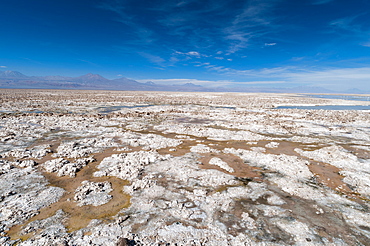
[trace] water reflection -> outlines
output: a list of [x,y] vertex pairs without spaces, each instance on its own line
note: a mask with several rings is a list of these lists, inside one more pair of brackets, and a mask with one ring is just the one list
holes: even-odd
[[279,106],[274,109],[297,109],[316,110],[370,110],[370,106],[356,105],[319,105],[315,106]]
[[308,94],[309,95],[304,95],[306,96],[316,98],[333,99],[351,100],[358,101],[370,101],[370,96],[361,96],[355,95],[357,96],[349,95],[324,95]]

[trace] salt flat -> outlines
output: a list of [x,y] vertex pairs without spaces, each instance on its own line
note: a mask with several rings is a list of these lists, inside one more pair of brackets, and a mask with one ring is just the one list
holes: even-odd
[[370,245],[370,115],[368,110],[324,110],[281,108],[277,106],[370,105],[370,101],[359,101],[313,97],[291,94],[197,93],[97,91],[27,90],[0,90],[0,245],[253,245]]

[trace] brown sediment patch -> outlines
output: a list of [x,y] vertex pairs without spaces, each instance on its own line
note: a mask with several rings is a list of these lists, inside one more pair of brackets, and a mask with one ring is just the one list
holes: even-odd
[[[350,189],[347,184],[343,182],[343,176],[339,174],[340,169],[327,163],[319,162],[314,161],[297,153],[294,149],[298,148],[301,149],[312,151],[322,148],[319,144],[315,145],[311,143],[304,143],[276,140],[278,141],[272,141],[280,144],[275,148],[265,148],[266,144],[272,142],[268,140],[260,140],[255,144],[251,144],[245,141],[219,141],[219,145],[212,146],[213,148],[222,150],[225,147],[232,147],[238,149],[243,149],[250,150],[250,147],[262,147],[266,149],[265,153],[277,155],[283,154],[291,156],[296,156],[308,161],[311,164],[307,166],[314,175],[315,175],[317,184],[320,184],[330,188],[341,194],[347,195],[349,198],[357,200],[362,200],[366,199],[359,194]],[[262,175],[268,171],[262,170],[255,167],[252,167],[246,164],[238,157],[241,160],[235,160],[235,156],[231,158],[224,154],[209,153],[211,154],[201,154],[204,156],[199,160],[204,164],[202,168],[210,168],[219,170],[228,173],[224,170],[214,165],[209,165],[209,160],[213,157],[219,157],[230,165],[235,171],[234,175],[237,177],[245,178],[252,174],[252,179],[253,178],[262,179]],[[362,156],[370,155],[370,153],[365,151],[361,151],[361,149],[356,149],[357,153]],[[244,169],[240,169],[241,166]],[[347,146],[348,149],[351,148]],[[253,175],[259,174],[256,176]]]
[[[45,137],[38,139],[25,149],[32,149],[38,146],[43,145],[49,145],[48,149],[51,151],[48,153],[43,157],[38,159],[36,158],[17,158],[12,156],[0,158],[10,161],[23,160],[33,160],[38,163],[43,163],[50,160],[54,159],[55,158],[51,155],[57,152],[57,148],[59,147],[61,143],[70,141],[74,141],[80,139],[85,139],[86,137],[82,136],[76,137],[65,137],[65,136],[61,139],[48,139]],[[125,152],[138,151],[142,149],[142,147],[131,147],[129,151],[121,151],[118,153]],[[117,144],[119,140],[119,138],[117,137],[113,137],[113,139]],[[74,158],[68,158],[64,157],[64,159],[71,161],[71,162],[75,160]],[[105,148],[107,149],[114,150],[114,146],[110,148]],[[92,156],[94,154],[97,155],[100,153],[91,153]],[[88,138],[94,138],[94,136],[89,136]],[[107,152],[103,149],[103,153]],[[121,147],[117,147],[115,148],[120,148]]]
[[[226,148],[230,148],[243,149],[250,150],[250,147],[254,146],[245,141],[236,140],[228,141],[211,140],[204,137],[198,137],[190,136],[195,140],[183,140],[183,143],[175,147],[170,147],[157,150],[157,152],[163,155],[166,154],[170,154],[174,156],[182,156],[186,154],[191,152],[190,148],[199,144],[202,144],[214,149],[221,151],[225,149]],[[168,151],[171,149],[176,149],[176,151]]]
[[338,173],[342,170],[338,168],[329,164],[321,162],[318,162],[310,160],[310,165],[308,165],[309,170],[315,175],[316,179],[317,182],[326,186],[332,189],[341,194],[347,195],[349,198],[356,199],[363,199],[360,194],[357,193],[350,189],[347,184],[343,182],[343,176]]
[[[279,146],[276,148],[266,148],[266,153],[271,154],[284,154],[298,157],[308,161],[311,165],[308,165],[309,170],[314,174],[316,178],[316,182],[332,189],[341,194],[344,194],[351,198],[356,199],[362,199],[359,194],[350,189],[347,184],[343,182],[343,176],[339,174],[340,169],[327,163],[320,162],[314,161],[306,157],[300,155],[293,149],[297,148],[312,151],[322,148],[324,146],[312,146],[312,144],[301,143],[297,142],[279,141],[274,141],[279,143]],[[270,141],[260,141],[259,144],[262,147]]]
[[[314,161],[306,157],[300,155],[293,149],[298,148],[313,151],[322,148],[322,146],[312,146],[312,144],[308,144],[296,142],[282,141],[274,141],[279,143],[279,146],[276,148],[266,148],[266,153],[275,155],[284,154],[292,156],[296,156],[305,160],[309,161],[310,165],[308,165],[309,170],[314,174],[316,178],[316,182],[332,189],[339,193],[344,194],[352,198],[360,198],[359,195],[351,190],[346,183],[343,182],[343,176],[339,174],[340,169],[327,163],[320,162]],[[258,145],[262,147],[269,143],[269,141],[259,141]]]
[[[192,140],[183,140],[183,143],[175,147],[170,147],[157,150],[158,153],[162,155],[171,154],[169,155],[176,156],[182,156],[186,154],[191,152],[190,149],[192,147],[198,144],[198,143]],[[170,149],[174,149],[177,151],[170,151]]]
[[212,121],[208,119],[193,118],[191,117],[179,117],[181,118],[176,118],[175,121],[181,123],[199,124],[206,124]]
[[[49,182],[51,186],[61,187],[66,191],[59,201],[41,209],[38,214],[23,224],[12,227],[7,234],[13,239],[20,239],[25,240],[32,236],[32,232],[28,235],[20,235],[23,226],[33,221],[45,219],[55,214],[57,210],[61,209],[67,213],[68,218],[65,224],[69,232],[71,232],[86,227],[92,219],[99,219],[105,221],[110,221],[114,215],[118,214],[121,209],[130,206],[130,195],[123,193],[123,186],[128,185],[130,182],[114,177],[93,177],[93,173],[97,170],[96,166],[106,157],[119,152],[114,151],[115,148],[110,148],[101,153],[95,154],[94,157],[97,161],[89,164],[79,171],[74,178],[66,177],[59,177],[53,173],[42,172]],[[109,193],[113,198],[107,203],[96,207],[89,205],[80,207],[74,200],[75,191],[77,187],[79,187],[84,180],[88,180],[94,182],[100,182],[107,181],[111,183],[113,191]]]
[[55,145],[59,146],[59,145],[62,141],[71,140],[75,140],[79,138],[77,137],[73,138],[63,137],[63,139],[56,139],[59,137],[57,136],[56,135],[54,139],[47,139],[51,136],[49,135],[55,134],[59,132],[66,132],[68,131],[60,130],[52,130],[52,131],[45,133],[42,138],[37,139],[27,148],[32,148],[40,145],[44,145],[48,144],[51,145]]
[[[352,230],[339,214],[327,207],[315,203],[315,201],[303,199],[299,197],[290,195],[274,185],[271,185],[267,180],[266,182],[269,190],[270,190],[284,200],[285,204],[279,206],[285,210],[281,218],[281,220],[287,221],[293,219],[305,223],[311,228],[320,236],[326,238],[332,242],[332,238],[341,238],[350,245],[355,245],[357,241],[365,242],[365,237],[359,234],[360,238],[354,236]],[[221,219],[226,212],[216,214],[220,221],[228,227],[228,230],[234,230],[234,232],[238,232],[249,233],[244,229],[232,226],[239,222],[243,212],[247,212],[251,218],[255,220],[258,227],[258,233],[257,237],[258,241],[270,241],[288,243],[292,239],[291,235],[280,229],[276,224],[276,220],[268,216],[264,215],[263,211],[259,210],[257,206],[261,204],[271,206],[268,202],[269,193],[255,200],[245,198],[236,200],[235,204],[229,215],[225,219]]]
[[[203,144],[217,150],[221,151],[226,148],[230,148],[245,149],[249,150],[253,146],[257,146],[247,141],[239,140],[234,140],[224,141],[208,139],[207,137],[199,137],[191,135],[171,133],[165,133],[158,131],[152,129],[148,131],[135,131],[143,134],[157,134],[169,138],[175,138],[178,136],[183,136],[190,137],[192,140],[183,140],[182,139],[183,143],[175,147],[169,147],[157,150],[158,153],[162,155],[169,154],[173,156],[182,156],[186,154],[191,152],[190,148],[199,144]],[[241,158],[236,156],[232,154],[218,153],[206,153],[200,155],[204,156],[198,160],[202,163],[201,168],[208,169],[215,169],[223,172],[228,173],[228,172],[221,168],[217,166],[209,164],[209,160],[214,157],[217,157],[228,163],[235,171],[232,175],[239,178],[244,178],[256,181],[257,182],[262,182],[262,170],[257,167],[253,167],[243,162]],[[170,151],[170,149],[174,149],[177,151]]]
[[[247,178],[252,180],[256,182],[262,182],[262,171],[261,169],[257,167],[253,167],[245,163],[244,162],[241,158],[236,156],[232,154],[207,153],[201,155],[203,156],[198,160],[202,163],[201,168],[206,169],[214,169],[227,173],[231,174],[236,177],[241,178]],[[223,169],[217,166],[209,164],[209,162],[213,157],[217,157],[224,161],[231,167],[234,169],[234,173],[230,173]]]
[[[261,140],[263,141],[258,141],[258,142],[257,146],[266,148],[266,152],[264,153],[271,154],[276,154],[274,155],[284,154],[294,156],[300,156],[294,149],[298,148],[306,150],[314,150],[322,148],[323,147],[318,145],[320,144],[316,144],[314,147],[312,143],[309,143],[311,144],[305,143],[287,141],[283,141],[279,140],[273,141]],[[271,142],[276,142],[280,144],[275,148],[269,148],[264,146],[267,146],[265,145],[270,143]]]
[[[276,154],[274,155],[284,154],[298,157],[308,161],[311,165],[308,165],[309,170],[313,173],[316,178],[316,183],[323,185],[339,193],[347,196],[352,199],[359,200],[364,200],[364,198],[359,194],[350,189],[347,184],[343,182],[343,176],[339,174],[340,169],[327,163],[320,162],[314,161],[309,158],[302,156],[293,150],[296,148],[312,151],[322,148],[324,146],[312,146],[313,144],[300,143],[296,142],[280,141],[274,141],[279,143],[279,146],[276,148],[266,148],[266,153],[269,154]],[[270,141],[259,141],[258,145],[262,147]]]
[[209,141],[208,144],[210,144],[212,148],[223,151],[225,148],[230,148],[241,149],[250,150],[250,148],[255,146],[255,144],[251,144],[250,142],[241,140],[233,140],[225,141],[207,140]]
[[[264,146],[272,141],[262,140],[254,144],[244,141],[219,141],[211,148],[222,150],[226,147],[230,147],[238,149],[243,149],[250,150],[251,147],[264,147],[266,150],[265,154],[271,154],[278,155],[282,154],[299,157],[309,161],[311,163],[308,166],[310,170],[317,178],[317,182],[326,186],[336,191],[352,197],[356,196],[354,192],[342,181],[343,177],[339,173],[341,170],[331,165],[324,163],[315,162],[298,154],[294,149],[299,148],[307,150],[315,150],[321,148],[320,146],[312,146],[312,144],[308,144],[296,142],[284,141],[273,141],[279,143],[278,147],[274,148],[267,148]],[[235,171],[232,175],[242,178],[251,178],[257,181],[262,181],[263,173],[269,172],[267,170],[263,170],[259,168],[250,166],[242,161],[243,160],[236,156],[231,154],[207,153],[208,154],[202,154],[203,157],[199,160],[203,163],[202,168],[207,168],[216,169],[226,173],[226,171],[217,166],[211,165],[209,164],[209,160],[214,157],[217,157],[228,163]],[[209,143],[214,141],[206,141],[205,144]]]
[[[348,242],[355,240],[352,236],[352,232],[348,225],[339,217],[334,213],[321,206],[314,207],[315,203],[293,196],[289,196],[284,198],[286,204],[283,204],[281,207],[290,211],[292,217],[296,218],[297,220],[307,224],[311,227],[318,230],[321,235],[329,239],[329,240],[333,237],[342,238]],[[324,210],[324,215],[318,212],[317,208]]]
[[269,148],[265,147],[267,143],[268,145],[271,141],[267,141],[263,140],[258,142],[258,147],[262,147],[266,148],[266,154],[272,154],[276,155],[283,154],[297,156],[298,154],[293,150],[296,148],[302,147],[300,146],[302,145],[296,142],[280,141],[273,141],[279,143],[278,147],[274,148]]
[[[156,134],[167,138],[178,139],[179,135],[180,136],[191,138],[189,140],[185,139],[182,139],[183,143],[177,146],[173,147],[169,147],[157,150],[157,152],[163,155],[166,154],[170,154],[174,156],[182,156],[186,154],[191,152],[190,148],[199,144],[207,145],[211,148],[222,151],[226,148],[230,148],[243,149],[250,150],[250,147],[258,146],[257,141],[233,140],[214,140],[207,137],[202,137],[191,135],[186,134],[168,133],[164,133],[160,131],[152,129],[154,128],[149,126],[148,130],[142,131],[138,131],[130,130],[133,132],[144,134]],[[176,149],[176,151],[168,151],[171,149]],[[267,140],[266,143],[270,143]],[[254,141],[257,144],[253,144]],[[234,129],[236,130],[241,131],[238,129]]]
[[[190,153],[190,148],[198,144],[194,139],[198,140],[198,138],[189,135],[173,133],[164,133],[160,131],[154,130],[152,126],[147,128],[149,129],[147,130],[143,130],[139,131],[131,130],[129,131],[141,134],[153,134],[160,135],[160,136],[172,139],[178,139],[182,141],[180,145],[172,147],[168,147],[156,150],[159,154],[164,155],[169,154],[173,156],[182,156],[188,153]],[[178,138],[180,136],[187,137],[191,137],[191,140],[184,139]],[[139,151],[134,147],[129,147],[135,151]],[[170,149],[174,149],[177,151],[170,151]],[[138,148],[143,148],[141,147],[136,147]]]
[[[242,233],[246,233],[259,242],[267,242],[282,243],[285,245],[289,245],[293,244],[293,239],[290,234],[284,231],[277,226],[275,221],[271,221],[271,218],[266,216],[260,211],[255,207],[261,204],[268,205],[267,199],[269,195],[266,195],[255,200],[249,199],[244,199],[236,200],[235,205],[232,211],[232,216],[230,216],[231,220],[224,220],[223,223],[228,226],[228,230],[234,230],[234,233],[237,232],[236,234]],[[257,227],[258,225],[258,234],[251,235],[245,228],[240,228],[236,229],[234,225],[240,223],[242,216],[245,211],[255,222],[255,224],[250,224],[250,226]]]
[[232,131],[243,131],[242,129],[236,128],[232,128],[216,125],[208,125],[207,127],[215,129],[225,130]]
[[[344,221],[341,215],[336,212],[325,206],[320,205],[311,200],[306,200],[299,197],[288,194],[277,187],[273,185],[268,184],[268,189],[279,195],[286,203],[280,206],[289,212],[290,217],[296,218],[297,220],[309,225],[312,228],[321,236],[332,240],[332,238],[340,238],[344,239],[347,244],[352,245],[356,245],[358,240],[363,241],[364,237],[359,234],[354,236],[353,232],[349,225]],[[322,209],[323,213],[318,210]]]
[[[357,157],[361,159],[370,159],[370,151],[364,150],[366,149],[359,148],[355,145],[345,144],[341,145],[341,146],[353,154]],[[366,146],[366,147],[370,147],[370,146]]]
[[[220,151],[224,150],[226,148],[230,148],[250,150],[253,147],[264,147],[266,150],[265,154],[271,154],[278,155],[283,154],[302,158],[310,162],[309,169],[316,177],[316,182],[348,196],[354,198],[359,197],[357,193],[353,192],[343,181],[343,176],[339,174],[341,170],[329,164],[316,162],[309,159],[298,154],[294,149],[298,148],[312,151],[323,147],[318,144],[316,145],[309,143],[303,143],[277,140],[272,142],[280,143],[276,148],[265,148],[266,144],[270,143],[270,140],[260,140],[255,143],[246,141],[224,141],[210,140],[205,138],[190,136],[197,140],[201,140],[203,144]],[[217,157],[228,163],[235,171],[232,175],[241,178],[250,178],[256,181],[262,181],[263,173],[269,172],[244,163],[242,159],[232,154],[216,153],[206,153],[200,155],[204,156],[198,160],[203,163],[202,168],[207,169],[215,169],[227,173],[229,173],[218,166],[210,165],[209,160],[214,157]],[[176,147],[171,147],[177,150],[175,151],[169,151],[169,148],[158,150],[159,154],[170,154],[174,156],[181,156],[190,152],[190,148],[198,144],[198,142],[185,140],[184,143]]]

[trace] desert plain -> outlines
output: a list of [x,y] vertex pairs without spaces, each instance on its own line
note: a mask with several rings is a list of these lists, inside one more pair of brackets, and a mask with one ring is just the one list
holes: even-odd
[[[270,245],[370,245],[370,112],[366,107],[370,105],[369,96],[351,96],[352,100],[343,97],[318,97],[314,95],[291,94],[234,93],[147,92],[55,90],[20,90],[0,89],[0,245],[38,246],[51,245]],[[329,106],[344,106],[342,110],[332,110]]]

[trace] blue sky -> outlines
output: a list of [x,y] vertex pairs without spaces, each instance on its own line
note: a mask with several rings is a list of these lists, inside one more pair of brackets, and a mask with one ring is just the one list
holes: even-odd
[[141,81],[151,81],[164,84],[171,84],[191,82],[206,86],[292,87],[299,86],[317,86],[337,90],[356,88],[370,90],[370,1],[364,0],[204,0],[68,0],[60,1],[32,0],[2,0],[0,4],[0,71],[7,70],[19,71],[27,75],[53,75],[78,76],[88,73],[97,73],[110,79],[118,78],[122,76]]

